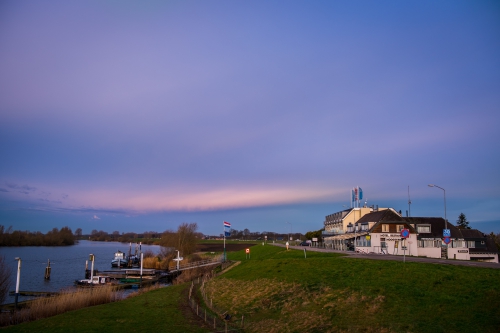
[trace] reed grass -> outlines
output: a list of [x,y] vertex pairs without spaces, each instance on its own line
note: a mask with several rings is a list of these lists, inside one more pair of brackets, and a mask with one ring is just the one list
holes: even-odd
[[3,313],[0,317],[0,326],[7,326],[32,321],[53,316],[67,312],[91,306],[113,302],[123,299],[123,292],[117,290],[112,286],[101,286],[97,287],[81,289],[76,291],[72,290],[66,290],[55,296],[51,297],[40,298],[32,301],[26,308],[10,313]]
[[168,266],[170,261],[168,258],[152,257],[147,257],[143,259],[143,268],[150,269],[164,270],[168,269]]

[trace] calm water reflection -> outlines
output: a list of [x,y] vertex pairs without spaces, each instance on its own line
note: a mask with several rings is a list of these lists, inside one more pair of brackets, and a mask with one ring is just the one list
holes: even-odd
[[[85,270],[85,263],[91,253],[95,255],[95,259],[94,268],[100,271],[111,270],[111,261],[114,257],[114,253],[119,250],[128,254],[129,248],[129,243],[105,242],[79,241],[77,245],[62,247],[0,247],[0,255],[4,256],[12,271],[11,278],[10,290],[14,291],[15,287],[17,272],[17,261],[13,258],[20,257],[22,261],[20,280],[20,291],[58,291],[65,288],[72,287],[75,280],[84,278]],[[160,246],[154,245],[142,245],[142,252],[149,250],[156,254],[160,252]],[[50,280],[44,280],[44,274],[48,258],[52,267]],[[10,303],[14,302],[14,296],[8,296],[5,303]],[[132,244],[132,252],[136,248]]]

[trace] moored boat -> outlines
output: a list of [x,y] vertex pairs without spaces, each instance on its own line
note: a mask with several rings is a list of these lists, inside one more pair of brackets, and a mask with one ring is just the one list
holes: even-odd
[[113,260],[111,262],[111,266],[114,267],[119,267],[119,268],[128,266],[128,260],[124,252],[120,251],[116,251],[118,252],[115,252],[115,256]]
[[88,286],[105,285],[112,284],[111,276],[107,276],[97,275],[98,276],[94,276],[90,279],[75,280],[75,285],[80,286]]

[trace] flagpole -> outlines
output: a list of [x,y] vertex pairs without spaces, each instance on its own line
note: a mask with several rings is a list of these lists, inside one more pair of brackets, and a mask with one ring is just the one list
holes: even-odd
[[224,242],[224,249],[223,258],[223,262],[227,261],[226,260],[226,255],[225,240],[225,225],[223,220],[223,226]]

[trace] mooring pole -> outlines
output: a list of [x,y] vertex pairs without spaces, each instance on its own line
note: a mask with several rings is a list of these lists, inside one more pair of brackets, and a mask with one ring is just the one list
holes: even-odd
[[19,292],[20,279],[21,263],[21,258],[17,257],[14,259],[18,261],[18,266],[16,284],[15,302],[15,309],[17,309]]
[[93,284],[94,265],[94,260],[95,258],[93,254],[91,254],[89,255],[89,259],[91,262],[91,267],[90,282],[91,287]]
[[48,259],[48,265],[45,270],[45,277],[44,275],[45,280],[49,280],[50,278],[51,270],[50,263],[50,259]]
[[143,254],[141,251],[140,256],[141,254],[141,259],[140,274],[140,286],[142,289],[142,285],[143,271]]

